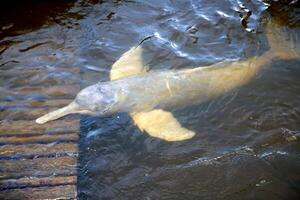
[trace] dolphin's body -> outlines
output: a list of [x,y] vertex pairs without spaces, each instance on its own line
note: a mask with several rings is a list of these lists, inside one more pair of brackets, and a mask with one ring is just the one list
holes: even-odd
[[251,77],[255,74],[258,65],[253,65],[246,62],[236,62],[234,63],[221,63],[208,67],[201,67],[193,69],[170,71],[162,71],[152,72],[136,75],[132,75],[128,77],[104,83],[99,83],[93,86],[100,90],[105,87],[111,92],[113,93],[115,99],[121,100],[120,102],[116,102],[116,110],[124,112],[134,112],[149,111],[155,109],[166,109],[188,105],[192,103],[197,103],[205,101],[231,90],[248,82]]
[[76,113],[99,115],[111,114],[117,112],[129,112],[135,123],[140,129],[145,131],[152,136],[169,141],[176,141],[188,139],[194,136],[194,132],[183,127],[179,123],[170,112],[165,111],[165,109],[184,106],[209,100],[248,83],[263,67],[275,57],[286,58],[294,58],[296,55],[287,52],[282,46],[278,47],[277,40],[271,32],[268,32],[268,39],[272,48],[261,56],[252,58],[246,61],[228,62],[219,63],[206,67],[200,67],[192,69],[147,72],[149,68],[143,63],[142,56],[142,47],[133,48],[122,55],[119,60],[113,64],[110,76],[111,81],[98,83],[88,87],[79,92],[75,100],[67,106],[37,119],[36,123],[44,123],[51,120],[57,119],[67,114]]

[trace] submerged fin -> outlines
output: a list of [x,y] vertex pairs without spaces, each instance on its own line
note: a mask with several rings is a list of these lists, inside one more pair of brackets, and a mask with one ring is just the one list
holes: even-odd
[[145,112],[135,113],[131,115],[134,121],[139,128],[140,130],[145,131],[150,135],[154,137],[168,141],[180,141],[192,138],[195,134],[194,132],[187,129],[181,126],[181,125],[170,112],[165,111],[160,109],[156,109],[148,112]]
[[148,68],[148,66],[144,64],[143,60],[142,51],[143,51],[141,46],[137,46],[139,47],[133,47],[122,55],[112,66],[112,68],[110,72],[110,79],[113,80],[119,79],[127,76],[134,75],[142,73],[147,72]]
[[51,112],[36,119],[36,123],[41,124],[43,124],[49,121],[55,120],[69,114],[76,113],[77,113],[77,109],[78,107],[76,103],[72,102],[70,104],[57,110]]
[[300,54],[300,29],[295,27],[296,28],[291,28],[287,26],[282,26],[278,24],[275,20],[273,20],[267,24],[266,31],[267,38],[272,52],[275,56],[280,58],[281,59],[288,59],[286,60],[299,58]]

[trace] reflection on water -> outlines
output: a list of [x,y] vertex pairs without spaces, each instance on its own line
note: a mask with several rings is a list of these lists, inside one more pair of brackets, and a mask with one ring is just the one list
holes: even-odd
[[[80,199],[300,199],[300,161],[299,157],[300,111],[300,77],[299,60],[275,60],[247,86],[209,102],[172,111],[183,125],[197,133],[193,139],[181,142],[169,143],[149,137],[138,130],[125,112],[108,117],[102,118],[83,116],[81,122],[80,163],[78,185],[78,191]],[[51,102],[54,96],[59,96],[63,102],[73,97],[78,90],[71,91],[74,85],[84,87],[100,80],[107,81],[110,67],[124,51],[148,38],[144,48],[153,58],[150,62],[151,69],[179,69],[211,64],[224,60],[246,59],[255,55],[260,55],[269,48],[263,30],[263,25],[270,17],[278,19],[282,25],[288,25],[293,29],[299,28],[299,1],[291,1],[290,5],[274,1],[244,0],[213,1],[209,0],[170,1],[55,1],[31,2],[32,6],[22,4],[15,8],[18,12],[1,12],[0,48],[1,120],[24,119],[32,120],[36,115],[29,115],[30,105],[45,101]],[[47,86],[56,86],[41,94],[35,91]],[[1,114],[10,109],[15,109],[17,114],[11,115]],[[299,42],[299,35],[294,36],[295,42]],[[24,91],[31,91],[24,96]]]

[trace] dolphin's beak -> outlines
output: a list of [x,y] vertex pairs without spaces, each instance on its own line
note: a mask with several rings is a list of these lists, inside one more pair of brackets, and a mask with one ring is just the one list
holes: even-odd
[[41,124],[43,124],[49,121],[55,120],[69,114],[76,113],[80,112],[79,111],[79,106],[75,102],[71,102],[70,104],[57,110],[51,112],[36,119],[36,123]]

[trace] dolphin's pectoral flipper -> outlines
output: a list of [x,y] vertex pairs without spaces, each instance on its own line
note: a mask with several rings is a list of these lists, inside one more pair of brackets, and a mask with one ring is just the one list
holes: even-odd
[[133,47],[122,55],[112,66],[112,68],[110,72],[110,79],[113,80],[119,79],[127,76],[134,75],[146,72],[148,71],[149,67],[145,64],[144,63],[142,54],[143,50],[141,46],[137,46],[139,47]]
[[139,128],[140,130],[145,131],[150,135],[153,137],[159,138],[168,141],[180,141],[192,138],[195,134],[194,132],[183,127],[181,125],[170,112],[165,111],[160,109],[156,109],[148,112],[132,113],[131,115],[134,121]]

